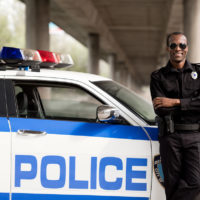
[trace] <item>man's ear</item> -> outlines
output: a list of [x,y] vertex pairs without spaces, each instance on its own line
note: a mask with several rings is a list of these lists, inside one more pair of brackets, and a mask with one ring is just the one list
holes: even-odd
[[166,48],[167,53],[168,52],[170,51],[170,50],[168,46]]

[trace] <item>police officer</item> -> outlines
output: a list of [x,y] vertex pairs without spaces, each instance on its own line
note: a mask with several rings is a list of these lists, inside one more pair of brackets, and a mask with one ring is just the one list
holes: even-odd
[[185,35],[179,32],[175,32],[168,35],[167,40],[167,49],[170,58],[166,66],[159,69],[152,73],[150,87],[153,104],[155,112],[159,117],[159,126],[160,134],[159,132],[160,151],[164,175],[165,192],[167,200],[193,200],[200,199],[200,197],[197,197],[200,192],[200,114],[200,66],[190,63],[186,58],[188,48],[187,39]]

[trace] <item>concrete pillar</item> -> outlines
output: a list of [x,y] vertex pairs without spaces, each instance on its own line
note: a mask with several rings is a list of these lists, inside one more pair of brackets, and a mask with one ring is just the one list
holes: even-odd
[[127,82],[127,87],[133,91],[138,92],[138,86],[135,81],[134,78],[134,77],[132,72],[129,68],[127,76],[127,80],[128,84]]
[[90,35],[89,33],[88,42],[89,58],[88,72],[94,74],[99,74],[99,50],[100,52],[99,47],[99,35],[95,33],[91,33]]
[[130,72],[128,68],[126,67],[125,75],[124,79],[125,77],[125,85],[127,88],[129,83],[128,80],[129,76],[128,75]]
[[120,79],[118,79],[121,84],[125,85],[125,75],[126,71],[125,64],[122,60],[122,62],[119,62],[118,65],[118,69],[119,73],[118,78]]
[[189,58],[190,62],[200,62],[200,53],[199,49],[200,43],[200,0],[184,0],[184,32],[186,35],[188,39],[189,49],[188,56],[188,60]]
[[120,63],[118,62],[116,62],[114,72],[114,79],[113,77],[114,81],[115,81],[119,83],[120,83],[120,78],[121,74],[120,73]]
[[122,84],[125,86],[127,86],[128,82],[128,70],[125,64],[124,65],[122,69]]
[[130,89],[132,89],[133,85],[132,87],[133,82],[132,79],[132,74],[130,70],[128,70],[127,79],[127,87]]
[[49,28],[48,23],[49,25],[50,1],[48,0],[25,0],[26,4],[26,48],[37,49],[45,50],[49,50]]
[[114,80],[116,79],[115,75],[116,77],[117,65],[117,58],[116,54],[112,53],[108,55],[108,63],[109,65],[111,70],[110,71],[110,77]]

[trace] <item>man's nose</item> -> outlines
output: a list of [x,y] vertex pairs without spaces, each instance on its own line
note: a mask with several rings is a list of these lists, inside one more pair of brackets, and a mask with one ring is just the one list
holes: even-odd
[[175,48],[175,50],[180,51],[178,50],[182,50],[178,44]]

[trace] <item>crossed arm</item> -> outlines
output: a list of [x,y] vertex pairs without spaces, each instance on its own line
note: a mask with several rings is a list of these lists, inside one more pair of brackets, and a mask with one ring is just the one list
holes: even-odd
[[152,100],[155,112],[158,116],[162,116],[171,113],[169,112],[180,110],[181,104],[181,100],[179,99],[175,99],[166,97],[161,86],[160,82],[153,77],[152,77],[150,86],[152,98]]
[[152,99],[155,112],[157,115],[162,116],[168,114],[173,111],[177,111],[179,112],[180,110],[185,111],[195,111],[200,112],[200,88],[198,94],[195,96],[191,95],[190,97],[186,98],[179,99],[175,98],[171,98],[167,97],[166,96],[164,92],[164,88],[161,87],[162,84],[161,83],[157,77],[152,76],[151,81],[150,87],[151,91]]
[[155,110],[162,107],[166,107],[167,108],[176,106],[180,106],[180,99],[175,99],[164,97],[155,97],[153,100],[153,105]]

